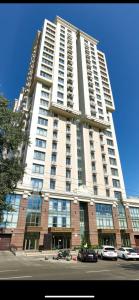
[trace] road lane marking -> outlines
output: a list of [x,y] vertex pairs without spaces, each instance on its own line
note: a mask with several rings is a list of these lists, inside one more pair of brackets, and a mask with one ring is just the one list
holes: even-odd
[[73,299],[77,298],[81,299],[82,298],[95,298],[95,296],[93,295],[45,295],[45,298],[61,298],[59,299],[64,298],[75,298]]
[[4,272],[11,272],[18,271],[18,269],[14,270],[4,270],[0,271],[1,273]]
[[89,270],[91,271],[86,271],[86,273],[99,272],[107,272],[111,270]]
[[0,280],[11,279],[25,278],[33,277],[31,276],[19,276],[17,277],[10,277],[0,278]]

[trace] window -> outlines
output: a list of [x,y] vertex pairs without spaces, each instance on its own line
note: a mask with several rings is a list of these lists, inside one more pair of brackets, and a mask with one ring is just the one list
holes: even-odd
[[63,99],[64,98],[64,94],[60,92],[57,92],[57,97]]
[[53,131],[53,139],[57,139],[58,133],[57,131]]
[[45,159],[45,153],[44,152],[36,151],[35,149],[34,154],[34,159],[40,160],[44,161]]
[[55,142],[52,143],[52,148],[53,150],[57,150],[57,143]]
[[113,141],[109,139],[107,139],[107,144],[113,146]]
[[107,173],[107,166],[105,165],[103,165],[103,169],[104,173]]
[[39,108],[39,114],[41,114],[47,116],[49,113],[49,111],[45,109],[41,108]]
[[94,189],[94,195],[98,195],[98,188],[96,187],[92,188]]
[[48,120],[40,117],[38,117],[38,124],[46,126],[48,125]]
[[41,208],[42,200],[41,196],[37,195],[34,195],[34,194],[28,197],[28,203],[27,210],[30,211],[39,211],[37,212],[41,211]]
[[41,214],[37,212],[27,212],[26,222],[26,226],[40,226],[41,222]]
[[[64,66],[60,64],[59,65],[59,69],[64,70]],[[62,73],[64,74],[63,71]]]
[[32,178],[31,179],[32,188],[35,188],[41,190],[43,186],[43,180],[42,179]]
[[64,79],[59,77],[58,78],[58,82],[60,83],[64,83]]
[[56,153],[53,153],[51,157],[51,161],[54,162],[56,162]]
[[57,167],[53,166],[51,168],[51,175],[56,175],[56,168]]
[[46,91],[41,91],[41,96],[47,98],[49,98],[49,93],[45,92]]
[[92,162],[92,170],[96,170],[96,166],[95,162]]
[[45,140],[37,139],[36,140],[36,145],[37,147],[46,148],[46,141]]
[[60,76],[64,76],[64,72],[63,72],[59,70],[58,73]]
[[42,76],[50,80],[52,79],[52,75],[49,74],[45,72],[41,71],[40,74]]
[[50,189],[55,189],[55,180],[51,179],[50,180]]
[[58,85],[58,89],[60,90],[64,90],[64,86],[59,84]]
[[7,204],[11,204],[12,206],[12,207],[16,210],[12,212],[8,211],[3,211],[3,212],[0,224],[0,229],[1,227],[8,228],[16,228],[17,226],[19,210],[20,203],[21,197],[21,195],[15,194],[8,194],[7,196],[6,194],[5,200]]
[[62,227],[66,227],[66,217],[62,217]]
[[116,159],[114,158],[109,158],[110,164],[113,165],[117,165]]
[[104,177],[105,185],[108,185],[108,177]]
[[114,197],[119,200],[123,199],[122,198],[122,193],[119,191],[114,191]]
[[67,169],[66,170],[66,178],[71,178],[71,170]]
[[70,165],[71,164],[71,160],[70,157],[67,157],[66,160],[66,165]]
[[96,183],[97,182],[97,178],[96,174],[93,174],[93,183]]
[[112,132],[105,130],[104,132],[106,136],[112,137]]
[[112,205],[106,204],[98,204],[97,202],[96,207],[96,214],[97,224],[97,228],[111,228],[112,230],[113,226],[113,222],[112,209]]
[[66,182],[66,191],[69,192],[71,191],[71,183],[70,182]]
[[56,227],[57,227],[57,217],[55,215],[53,218],[53,225],[51,226]]
[[115,150],[110,148],[108,148],[108,153],[111,155],[115,155]]
[[35,173],[44,174],[44,166],[42,165],[37,164],[33,164],[32,168],[32,172]]
[[59,63],[60,63],[64,64],[64,60],[60,58],[59,59]]
[[37,127],[37,133],[38,135],[47,136],[47,130],[39,127]]
[[111,169],[111,174],[115,176],[118,176],[118,169],[112,168]]
[[99,114],[103,114],[103,110],[99,108],[98,109]]
[[108,189],[106,189],[106,197],[110,197],[110,190]]
[[53,122],[53,126],[56,127],[58,127],[58,120],[54,120]]
[[43,107],[44,106],[48,107],[49,101],[43,100],[45,99],[40,99],[40,103]]
[[113,183],[113,187],[115,187],[119,188],[120,186],[120,181],[116,179],[112,179]]

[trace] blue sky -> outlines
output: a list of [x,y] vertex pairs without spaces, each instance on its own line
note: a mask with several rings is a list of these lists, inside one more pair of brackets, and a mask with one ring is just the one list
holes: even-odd
[[44,18],[54,21],[56,14],[63,18],[100,41],[97,48],[105,52],[115,102],[116,110],[113,114],[120,155],[127,195],[139,195],[139,4],[105,4],[65,3],[39,4],[35,3],[33,4],[0,4],[0,37],[1,41],[0,50],[0,92],[3,92],[6,97],[12,101],[18,97],[21,88],[24,84],[30,59],[32,44],[37,30],[42,28]]

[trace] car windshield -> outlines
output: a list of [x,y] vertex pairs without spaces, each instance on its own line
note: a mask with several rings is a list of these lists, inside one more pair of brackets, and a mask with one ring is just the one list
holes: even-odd
[[131,253],[135,253],[135,250],[131,248],[129,250],[128,248],[125,250]]
[[105,250],[111,251],[115,251],[115,248],[107,247],[105,247]]
[[94,250],[89,249],[88,248],[87,253],[92,254],[94,254]]

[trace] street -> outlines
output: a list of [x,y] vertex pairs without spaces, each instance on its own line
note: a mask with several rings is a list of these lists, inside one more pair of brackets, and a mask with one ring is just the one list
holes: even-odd
[[4,252],[0,252],[0,280],[139,280],[139,261],[127,261],[119,259],[116,261],[98,260],[98,263],[83,263],[74,261],[70,262],[58,261],[48,261],[43,258],[45,257],[37,257],[15,256],[11,252],[6,251]]

